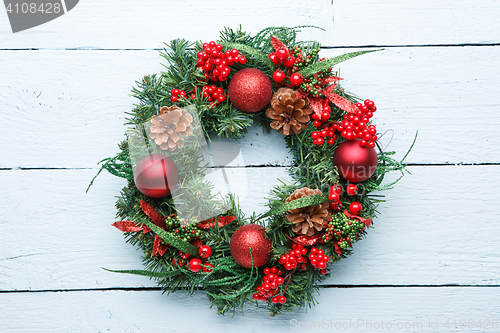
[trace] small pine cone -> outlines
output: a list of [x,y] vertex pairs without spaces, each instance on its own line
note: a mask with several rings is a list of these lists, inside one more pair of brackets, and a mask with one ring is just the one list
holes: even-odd
[[286,135],[300,133],[302,129],[306,129],[310,120],[310,116],[309,115],[313,113],[313,110],[309,104],[309,100],[307,97],[303,98],[297,98],[295,90],[288,88],[279,88],[270,101],[271,107],[266,110],[266,116],[273,120],[270,125],[273,129],[279,130],[281,134]]
[[170,107],[161,107],[159,111],[160,115],[158,116],[153,116],[151,119],[150,136],[162,150],[166,150],[173,151],[180,147],[184,146],[181,136],[185,137],[192,133],[191,125],[193,120],[192,116],[184,110],[175,105]]
[[[314,205],[296,209],[289,210],[286,216],[287,221],[293,223],[292,229],[296,234],[310,236],[323,230],[331,218],[331,214],[328,209],[329,203],[326,201],[320,204]],[[302,187],[304,188],[296,189],[285,201],[285,203],[304,197],[322,193],[320,189],[311,189],[307,187]]]

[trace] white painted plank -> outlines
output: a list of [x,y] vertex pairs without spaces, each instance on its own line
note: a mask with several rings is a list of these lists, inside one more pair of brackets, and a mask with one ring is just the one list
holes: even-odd
[[245,31],[255,34],[262,29],[273,26],[319,25],[327,31],[310,30],[302,36],[305,40],[314,39],[327,43],[332,40],[333,14],[330,0],[308,0],[292,3],[288,1],[244,1],[240,0],[228,2],[223,0],[212,1],[208,4],[197,0],[190,0],[179,2],[156,0],[146,2],[134,0],[120,1],[116,0],[106,1],[89,0],[81,2],[71,11],[62,17],[40,26],[23,32],[12,34],[6,15],[0,22],[0,48],[66,48],[149,49],[162,47],[164,41],[177,38],[183,38],[194,41],[199,40],[210,41],[219,38],[219,31],[227,27],[236,29],[241,25]]
[[218,32],[226,26],[236,28],[241,24],[245,30],[254,33],[268,26],[290,26],[311,24],[325,28],[325,32],[310,30],[304,34],[304,39],[316,39],[329,46],[349,45],[405,45],[473,43],[499,43],[500,24],[497,19],[500,4],[494,0],[480,0],[472,2],[458,2],[450,0],[432,1],[415,1],[395,0],[376,2],[364,0],[278,1],[213,1],[209,4],[195,0],[190,0],[180,3],[158,0],[143,2],[135,0],[119,1],[106,1],[88,0],[78,4],[72,11],[57,19],[26,31],[12,34],[6,14],[2,14],[0,25],[0,48],[69,48],[148,49],[161,47],[165,39],[183,38],[208,41],[218,37]]
[[444,0],[436,1],[430,0],[410,1],[400,0],[378,1],[362,0],[335,0],[333,9],[334,15],[334,45],[412,45],[478,43],[497,43],[500,39],[500,23],[496,17],[500,9],[500,2],[493,0],[483,0],[471,2]]
[[[500,225],[494,222],[495,210],[500,200],[499,195],[491,190],[498,187],[498,166],[409,167],[413,174],[404,178],[393,191],[385,192],[387,202],[379,205],[380,217],[375,220],[375,229],[369,231],[368,237],[355,245],[355,251],[352,256],[332,266],[332,277],[327,280],[326,284],[390,284],[407,285],[411,284],[434,285],[449,284],[500,285],[500,260],[498,239],[491,236],[500,232]],[[95,170],[1,171],[0,205],[0,226],[2,230],[0,245],[0,290],[35,290],[113,287],[154,286],[147,278],[104,272],[101,267],[116,269],[141,269],[140,253],[122,239],[122,233],[109,225],[115,221],[114,197],[125,183],[108,175],[101,176],[88,194],[83,193]],[[277,183],[276,178],[284,176],[284,168],[245,168],[246,175],[250,179],[248,200],[242,203],[243,210],[248,215],[255,210],[262,213],[268,190]]]
[[[0,101],[3,127],[0,133],[0,168],[33,167],[96,167],[96,162],[105,157],[114,155],[117,149],[116,145],[123,137],[124,112],[130,110],[134,101],[128,94],[135,80],[145,74],[161,71],[160,58],[154,51],[0,51],[0,61],[5,65],[0,83]],[[459,48],[392,48],[347,61],[340,66],[346,89],[362,97],[373,99],[379,108],[375,117],[380,133],[393,128],[395,135],[389,149],[399,152],[400,158],[410,145],[417,129],[420,133],[418,142],[407,161],[413,163],[483,163],[500,162],[500,137],[496,134],[500,121],[496,114],[498,87],[495,83],[500,73],[500,68],[497,64],[500,53],[499,47],[463,47]],[[256,165],[281,163],[288,164],[289,159],[282,138],[276,133],[270,137],[262,134],[260,128],[252,131],[240,144],[247,164]],[[331,56],[351,50],[331,50],[323,52],[325,56]]]
[[[215,313],[215,309],[209,309],[210,303],[201,291],[191,298],[179,293],[166,296],[157,291],[116,291],[25,293],[3,294],[0,299],[2,331],[11,333],[38,332],[42,333],[93,332],[156,332],[166,330],[173,333],[204,332],[282,332],[307,330],[306,325],[315,325],[309,330],[359,332],[393,331],[402,332],[498,332],[498,326],[492,326],[492,320],[498,320],[500,288],[372,288],[322,289],[318,304],[308,311],[298,310],[270,319],[266,308],[247,305],[244,314],[220,316]],[[467,328],[470,319],[476,324],[481,320],[481,326]],[[449,327],[444,326],[449,318]],[[489,330],[485,325],[489,321]]]

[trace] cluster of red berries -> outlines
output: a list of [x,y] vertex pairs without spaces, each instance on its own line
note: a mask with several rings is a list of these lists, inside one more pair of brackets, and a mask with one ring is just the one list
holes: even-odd
[[[212,272],[214,266],[212,264],[205,262],[204,264],[199,258],[191,258],[187,264],[187,268],[193,272],[196,273],[202,270],[206,273]],[[179,251],[179,257],[181,258],[176,261],[174,257],[172,260],[172,263],[174,267],[178,266],[182,267],[186,265],[186,261],[190,256],[190,254]],[[202,259],[206,259],[210,257],[212,250],[208,245],[204,245],[199,248],[199,255]]]
[[319,269],[321,274],[325,274],[327,273],[326,266],[330,259],[327,255],[325,255],[323,250],[314,248],[311,248],[311,253],[308,258],[310,263],[313,268],[315,268]]
[[244,64],[248,61],[244,56],[239,54],[239,51],[235,49],[223,51],[223,46],[212,41],[211,42],[202,44],[204,51],[199,51],[197,54],[198,59],[197,66],[202,69],[206,78],[215,81],[225,81],[230,72],[230,68],[228,67],[236,63]]
[[[342,207],[342,203],[340,201],[340,196],[343,190],[341,186],[337,184],[338,185],[331,185],[330,190],[329,199],[331,203],[331,208],[336,211],[340,211]],[[362,205],[357,202],[352,202],[349,206],[349,210],[351,214],[355,215],[359,215],[362,210]],[[346,187],[346,191],[349,196],[353,196],[357,194],[359,190],[356,184],[350,184]]]
[[[329,260],[329,256],[324,256],[324,250],[319,250],[313,247],[308,257],[302,257],[307,255],[308,251],[304,246],[299,244],[293,243],[292,246],[292,250],[287,254],[282,255],[280,258],[279,263],[284,266],[286,270],[290,270],[294,269],[298,267],[302,270],[306,270],[306,264],[309,262],[313,268],[319,268],[321,274],[327,274],[326,265]],[[321,253],[321,257],[316,256]]]
[[253,299],[257,301],[259,300],[264,301],[268,301],[269,298],[272,297],[272,303],[277,304],[277,303],[284,304],[286,301],[286,297],[281,295],[277,295],[279,292],[278,287],[284,283],[284,279],[279,275],[283,275],[284,271],[277,269],[275,266],[270,268],[264,268],[264,274],[263,283],[259,286],[255,287],[257,292],[253,295]]
[[[288,69],[293,68],[296,62],[296,60],[294,56],[290,54],[289,50],[283,47],[268,55],[269,59],[273,62],[274,65],[280,66],[281,64]],[[279,68],[272,74],[273,81],[277,83],[282,83],[286,78],[286,73]],[[292,73],[289,78],[291,86],[299,86],[303,81],[303,77],[298,73]]]
[[306,270],[307,259],[302,256],[307,255],[307,250],[304,246],[294,243],[292,245],[292,250],[287,254],[282,255],[279,260],[279,264],[283,265],[286,270],[291,270],[297,268],[298,264],[301,270]]
[[214,101],[218,104],[226,101],[227,100],[227,96],[224,92],[223,88],[213,85],[209,86],[207,85],[203,87],[203,97],[207,99],[207,101],[211,102]]
[[377,139],[375,125],[367,125],[371,117],[373,117],[373,113],[377,109],[373,101],[367,99],[364,101],[364,105],[360,103],[355,104],[358,110],[355,114],[349,114],[344,116],[342,125],[333,125],[334,128],[340,132],[342,137],[348,140],[354,140],[358,138],[361,139],[359,144],[363,147],[373,148]]
[[180,90],[175,88],[171,90],[171,96],[170,100],[175,103],[176,102],[181,98],[186,98],[186,93],[184,90]]
[[[332,146],[337,138],[334,129],[330,127],[326,127],[320,131],[315,131],[310,134],[313,139],[313,144],[317,145],[321,145],[326,142]],[[329,105],[329,99],[322,99],[322,112],[320,117],[316,113],[312,113],[313,125],[318,128],[322,126],[326,122],[330,119],[331,113],[331,109]]]

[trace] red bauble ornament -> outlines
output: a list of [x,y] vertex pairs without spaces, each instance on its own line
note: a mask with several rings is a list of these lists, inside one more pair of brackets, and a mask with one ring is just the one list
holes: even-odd
[[145,195],[152,198],[159,198],[167,195],[171,192],[171,188],[177,184],[178,180],[178,169],[174,162],[167,156],[160,154],[152,154],[142,158],[138,163],[134,171],[134,181],[138,190]]
[[252,113],[258,112],[268,105],[273,95],[271,79],[262,71],[254,68],[246,68],[237,72],[230,81],[228,88],[228,94],[229,98],[235,107],[243,112]]
[[[268,261],[270,257],[270,252],[272,248],[272,244],[270,240],[265,237],[265,229],[259,225],[253,224],[248,224],[242,226],[237,229],[231,238],[230,243],[230,251],[232,256],[237,263],[242,266],[248,268],[252,268],[252,258],[253,260],[254,267],[259,267],[265,265]],[[250,254],[250,246],[252,250],[252,257]]]
[[378,162],[377,154],[374,148],[364,147],[360,147],[360,139],[352,140],[345,141],[338,146],[333,157],[333,164],[336,166],[341,177],[351,182],[361,182],[371,177],[376,170]]

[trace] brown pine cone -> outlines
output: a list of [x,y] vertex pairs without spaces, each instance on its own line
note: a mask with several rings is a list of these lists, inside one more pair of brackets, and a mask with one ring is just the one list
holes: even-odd
[[273,129],[279,130],[281,134],[286,135],[300,133],[302,129],[306,129],[310,120],[309,115],[313,113],[313,110],[309,104],[309,99],[306,97],[302,99],[296,97],[296,91],[289,88],[280,88],[273,96],[271,100],[271,107],[266,110],[266,117],[273,119],[270,125]]
[[173,151],[180,147],[184,146],[181,136],[185,137],[192,133],[191,125],[193,120],[192,116],[184,110],[175,105],[170,107],[161,107],[159,111],[160,115],[158,116],[153,116],[151,119],[150,136],[162,150],[166,150]]
[[[331,218],[331,214],[328,209],[329,203],[326,201],[322,203],[297,209],[289,210],[286,216],[287,221],[293,223],[292,230],[299,235],[303,235],[310,236],[323,230]],[[296,189],[285,201],[285,203],[304,197],[322,193],[320,189],[311,189],[307,187],[302,187],[304,188]]]

